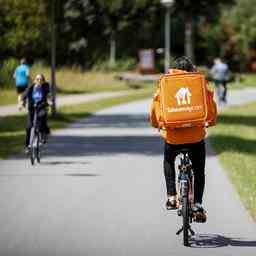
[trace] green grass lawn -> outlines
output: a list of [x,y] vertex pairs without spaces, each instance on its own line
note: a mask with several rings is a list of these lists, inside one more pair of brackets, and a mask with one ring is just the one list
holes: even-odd
[[[57,69],[56,76],[56,81],[59,93],[63,94],[78,93],[89,93],[103,91],[112,91],[123,90],[128,89],[127,84],[123,81],[121,81],[115,78],[118,73],[116,72],[89,71],[83,72],[77,67],[70,68],[66,67],[62,67],[61,69]],[[39,65],[34,65],[31,70],[31,76],[34,77],[38,73],[43,73],[48,81],[50,81],[50,69],[51,68]]]
[[246,87],[252,87],[256,88],[256,74],[250,73],[252,74],[248,73],[246,74],[242,74],[241,77],[240,81],[233,81],[230,83],[228,83],[229,88],[232,89],[242,89]]
[[[116,105],[120,104],[149,97],[151,97],[153,90],[149,88],[139,89],[134,91],[134,94],[130,94],[126,96],[111,98],[89,102],[77,105],[70,106],[66,106],[59,109],[59,114],[55,117],[50,117],[49,122],[49,126],[53,129],[62,128],[78,119],[83,118],[90,115],[95,111]],[[14,116],[9,116],[0,118],[0,159],[8,157],[11,154],[19,153],[24,147],[25,136],[26,116],[24,115],[16,115]]]
[[12,89],[4,89],[0,90],[0,106],[3,106],[12,104],[16,104],[17,102],[17,98],[16,89],[14,88]]
[[224,111],[219,115],[217,126],[210,131],[210,140],[228,174],[236,188],[246,208],[251,212],[252,216],[256,219],[256,144],[256,103],[245,105],[246,106],[233,107]]
[[[57,86],[59,95],[71,94],[92,93],[106,91],[117,91],[126,90],[130,89],[126,82],[117,79],[118,72],[107,72],[91,71],[83,72],[78,68],[62,68],[57,70],[56,75]],[[16,104],[17,99],[15,87],[14,84],[12,89],[8,89],[0,90],[0,106],[11,104]],[[31,77],[34,78],[36,74],[41,73],[45,75],[47,81],[50,81],[50,68],[38,64],[31,67]],[[153,83],[146,83],[140,82],[138,86],[145,87],[151,86],[152,88]]]

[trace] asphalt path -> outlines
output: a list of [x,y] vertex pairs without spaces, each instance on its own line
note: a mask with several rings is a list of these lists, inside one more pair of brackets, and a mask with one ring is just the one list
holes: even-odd
[[176,211],[166,211],[164,205],[166,200],[164,178],[162,169],[163,157],[163,143],[156,130],[149,127],[147,114],[150,101],[141,101],[112,108],[99,112],[93,117],[79,121],[68,128],[54,132],[46,149],[44,149],[42,163],[33,167],[23,154],[0,162],[0,255],[18,256],[57,255],[65,256],[78,255],[103,256],[168,255],[172,256],[185,255],[197,256],[204,255],[224,256],[256,255],[256,226],[241,203],[237,194],[222,169],[215,154],[208,144],[206,188],[204,201],[208,214],[208,221],[204,224],[193,224],[196,235],[192,240],[191,248],[187,248],[182,245],[182,237],[174,235],[181,224],[181,218],[177,216]]

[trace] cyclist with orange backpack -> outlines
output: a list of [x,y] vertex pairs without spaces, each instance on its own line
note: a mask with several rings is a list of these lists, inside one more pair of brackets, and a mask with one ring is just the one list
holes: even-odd
[[[166,210],[177,209],[177,197],[175,177],[175,160],[178,150],[187,149],[191,152],[191,158],[194,174],[194,205],[193,209],[195,216],[200,215],[206,222],[206,214],[202,204],[203,195],[205,183],[205,161],[206,157],[205,146],[206,127],[214,125],[216,121],[217,112],[215,103],[213,97],[213,93],[207,87],[207,83],[203,75],[198,72],[192,62],[186,56],[175,59],[174,68],[169,70],[169,74],[164,75],[160,80],[155,94],[154,95],[150,111],[150,121],[152,126],[159,129],[165,141],[164,154],[164,170],[167,192]],[[167,95],[170,90],[174,90],[172,95]]]

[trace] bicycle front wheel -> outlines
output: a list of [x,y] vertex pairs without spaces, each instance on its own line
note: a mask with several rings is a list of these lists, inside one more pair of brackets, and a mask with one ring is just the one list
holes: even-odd
[[36,159],[39,164],[40,162],[40,153],[39,138],[38,134],[34,133],[32,138],[31,141],[30,158],[32,166],[33,165],[35,164],[35,161]]
[[34,146],[32,144],[32,147],[30,149],[30,160],[32,165],[34,165],[36,156],[36,154]]
[[39,133],[36,137],[35,146],[36,146],[35,151],[35,155],[38,163],[40,163],[41,154],[40,153],[40,144]]
[[189,203],[188,196],[184,196],[182,199],[182,209],[183,225],[183,242],[184,246],[189,246]]
[[32,127],[30,133],[30,152],[29,150],[31,164],[34,165],[35,159],[35,152],[34,145],[35,135],[35,131],[34,127]]

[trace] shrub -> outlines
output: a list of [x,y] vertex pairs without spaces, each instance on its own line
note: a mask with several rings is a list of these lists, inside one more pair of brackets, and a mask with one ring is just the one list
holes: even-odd
[[6,60],[0,65],[0,87],[3,88],[9,88],[13,87],[14,83],[13,74],[18,64],[18,61],[14,58],[10,58]]
[[133,58],[124,58],[126,59],[121,59],[117,60],[115,66],[111,67],[109,63],[109,60],[101,61],[98,62],[94,64],[92,70],[95,71],[124,71],[131,70],[136,68],[136,60]]

